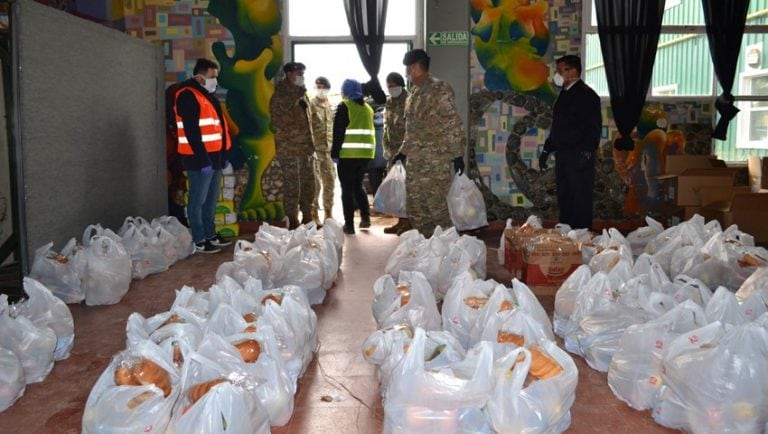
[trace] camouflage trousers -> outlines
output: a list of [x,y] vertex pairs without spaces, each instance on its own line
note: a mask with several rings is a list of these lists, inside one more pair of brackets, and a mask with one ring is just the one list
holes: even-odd
[[315,151],[316,158],[314,162],[315,178],[315,191],[312,206],[316,216],[319,208],[319,198],[321,187],[323,192],[323,208],[326,212],[330,212],[333,207],[334,192],[336,176],[336,168],[331,158],[330,151]]
[[313,164],[314,157],[310,155],[303,157],[290,157],[280,156],[276,157],[280,164],[283,172],[284,185],[283,190],[283,196],[285,215],[291,219],[298,219],[298,211],[301,210],[303,219],[308,219],[311,215],[311,209],[315,188],[315,180]]
[[450,161],[446,160],[422,158],[409,158],[407,163],[406,188],[406,207],[409,220],[413,228],[417,229],[426,237],[430,237],[437,225],[446,228],[452,226],[447,205],[446,199],[452,180]]

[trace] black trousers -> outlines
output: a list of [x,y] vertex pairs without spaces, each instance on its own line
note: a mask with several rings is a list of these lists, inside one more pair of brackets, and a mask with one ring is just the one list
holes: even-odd
[[370,218],[370,213],[367,195],[363,187],[363,178],[368,169],[369,159],[340,159],[337,166],[338,176],[341,188],[341,195],[345,225],[349,227],[353,227],[354,213],[356,206],[360,209],[360,215],[362,219]]
[[555,173],[560,222],[570,225],[574,229],[586,228],[591,230],[593,219],[593,195],[595,172],[595,152],[583,151],[567,151],[556,151],[556,160]]
[[370,193],[375,196],[378,189],[387,173],[385,167],[369,167],[368,172],[368,180],[370,189]]

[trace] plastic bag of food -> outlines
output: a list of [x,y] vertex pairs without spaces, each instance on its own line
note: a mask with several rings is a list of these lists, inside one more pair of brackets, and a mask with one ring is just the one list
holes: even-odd
[[750,323],[724,329],[718,321],[680,336],[672,342],[663,355],[662,379],[684,405],[687,423],[683,426],[669,427],[699,433],[762,432],[766,423],[768,408],[768,331],[761,325]]
[[441,326],[441,319],[432,290],[425,278],[420,272],[408,272],[402,271],[399,276],[397,285],[390,275],[384,275],[374,283],[374,291],[373,314],[380,329],[400,324],[409,325],[413,327],[420,327],[430,330],[439,330]]
[[85,292],[85,301],[87,305],[102,305],[118,303],[128,291],[131,283],[133,272],[131,257],[122,244],[106,236],[96,236],[92,238],[90,246],[82,252],[86,265],[83,280],[83,288]]
[[651,408],[662,384],[661,375],[662,365],[661,361],[662,353],[672,340],[681,334],[705,326],[708,320],[701,307],[688,299],[662,316],[646,323],[629,326],[620,339],[618,347],[612,358],[608,371],[608,384],[615,395],[635,410],[645,410]]
[[55,332],[57,339],[54,355],[54,360],[63,360],[68,358],[74,342],[74,321],[70,310],[62,300],[54,296],[44,285],[32,278],[26,277],[22,280],[24,289],[29,299],[10,307],[16,310],[16,314],[25,316],[37,326],[45,326],[50,328]]
[[482,342],[468,352],[464,360],[449,367],[434,371],[425,368],[427,332],[420,328],[416,328],[408,351],[394,371],[385,401],[384,433],[423,433],[426,428],[438,432],[458,432],[491,433],[486,419],[481,412],[489,397],[492,385],[493,351],[490,343]]
[[25,382],[24,371],[20,360],[14,352],[8,349],[0,347],[0,413],[11,406],[14,402],[24,394],[26,384]]
[[399,160],[393,166],[378,188],[374,197],[373,208],[382,213],[389,215],[403,218],[407,217],[406,202],[406,186],[405,181],[406,177],[406,173],[405,169]]
[[740,325],[748,322],[748,318],[743,315],[742,310],[735,296],[731,291],[720,285],[706,305],[705,310],[706,318],[711,322],[718,321],[725,325]]
[[189,256],[195,252],[195,248],[190,229],[181,224],[177,218],[173,216],[164,216],[153,219],[151,223],[151,227],[162,227],[174,236],[174,247],[176,252],[177,260],[182,260]]
[[43,284],[55,295],[63,300],[66,304],[79,303],[84,299],[85,295],[81,285],[81,277],[78,273],[78,268],[75,264],[74,257],[76,242],[72,237],[60,254],[52,250],[53,242],[49,243],[37,249],[35,253],[35,258],[29,275]]
[[495,432],[504,433],[559,433],[565,431],[571,423],[570,409],[575,399],[575,393],[578,377],[578,371],[571,357],[558,347],[554,342],[544,339],[529,348],[517,348],[495,362],[494,369],[494,384],[485,412]]
[[477,185],[464,174],[456,174],[447,195],[448,208],[452,223],[458,231],[470,230],[482,227],[488,225],[486,214],[486,208],[485,201],[481,192]]
[[487,303],[497,283],[479,279],[473,279],[469,272],[465,272],[454,281],[454,285],[448,291],[444,299],[441,311],[443,330],[447,331],[457,338],[464,348],[468,348],[470,333],[480,313],[481,308]]
[[164,433],[171,418],[171,411],[181,391],[178,372],[169,355],[157,345],[149,341],[145,341],[135,347],[118,354],[107,367],[92,388],[85,406],[82,422],[82,433],[112,433],[135,432]]
[[500,238],[499,247],[497,251],[497,259],[499,265],[505,265],[506,247],[505,234],[506,230],[512,228],[512,218],[506,220],[505,230],[503,230]]
[[267,412],[261,405],[253,390],[257,386],[249,377],[241,378],[225,366],[198,353],[193,353],[186,362],[182,374],[182,392],[174,407],[172,419],[166,432],[170,434],[196,433],[203,434],[216,434],[220,433],[235,434],[265,434],[270,432],[269,419]]
[[644,252],[647,244],[664,231],[663,224],[646,215],[645,220],[648,226],[641,227],[629,233],[626,238],[630,244],[633,256],[639,256]]
[[82,240],[82,246],[87,248],[91,245],[91,239],[95,236],[106,236],[118,242],[122,243],[122,237],[114,232],[110,229],[102,227],[98,222],[97,224],[93,224],[86,227],[83,233]]
[[55,332],[47,326],[37,326],[29,319],[22,315],[12,318],[7,299],[7,295],[0,293],[0,346],[14,352],[20,360],[24,371],[25,381],[29,384],[43,381],[53,367],[53,354],[56,347],[57,339]]
[[142,279],[151,274],[166,271],[169,265],[168,260],[164,253],[163,247],[158,237],[152,234],[146,235],[140,226],[129,224],[122,236],[125,249],[131,256],[133,278]]
[[559,336],[563,337],[568,329],[574,327],[570,319],[573,312],[576,300],[582,289],[592,277],[592,273],[591,268],[585,264],[580,266],[566,279],[558,290],[555,295],[555,310],[553,318],[554,328],[554,332]]

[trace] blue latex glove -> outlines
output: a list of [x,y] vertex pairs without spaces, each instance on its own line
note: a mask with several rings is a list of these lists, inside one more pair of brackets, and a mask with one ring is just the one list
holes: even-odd
[[338,164],[339,162],[339,158],[332,158],[332,161],[335,163],[333,164]]
[[206,175],[210,175],[214,172],[211,165],[207,165],[209,166],[206,166],[201,169],[200,170],[202,174]]

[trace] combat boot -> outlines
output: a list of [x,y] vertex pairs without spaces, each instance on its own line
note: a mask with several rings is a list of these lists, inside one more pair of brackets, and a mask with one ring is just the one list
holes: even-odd
[[402,223],[398,229],[397,234],[398,236],[405,232],[410,230],[413,229],[413,228],[408,219],[401,219]]
[[288,229],[292,230],[298,228],[298,227],[300,224],[297,216],[289,216],[288,219],[289,220]]
[[384,228],[383,232],[387,234],[398,234],[398,231],[400,227],[403,223],[404,219],[400,218],[397,222],[397,223],[392,226]]

